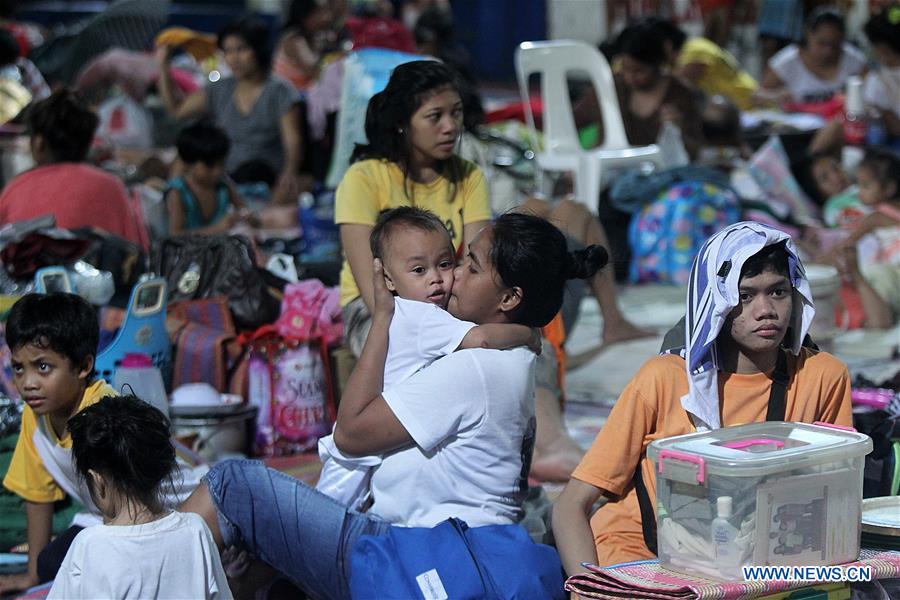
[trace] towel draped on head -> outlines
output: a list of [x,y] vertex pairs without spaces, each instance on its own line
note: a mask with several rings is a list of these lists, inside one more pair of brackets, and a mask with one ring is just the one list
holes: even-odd
[[681,398],[681,404],[691,416],[698,429],[716,429],[721,427],[718,392],[718,372],[721,362],[716,340],[731,310],[739,304],[739,285],[742,268],[746,261],[765,247],[784,242],[788,257],[789,278],[793,288],[793,309],[789,324],[792,334],[789,350],[797,356],[815,313],[815,309],[807,277],[790,235],[765,225],[747,221],[731,225],[718,232],[705,242],[693,264],[687,295],[687,312],[685,322],[685,347],[670,350],[680,354],[685,360],[689,384],[689,393]]

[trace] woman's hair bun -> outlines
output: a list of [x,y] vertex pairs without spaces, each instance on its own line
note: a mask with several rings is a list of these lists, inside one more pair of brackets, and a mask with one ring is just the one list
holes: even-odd
[[597,245],[591,245],[586,248],[569,253],[568,267],[565,275],[567,279],[585,279],[591,277],[608,263],[609,255],[604,247]]

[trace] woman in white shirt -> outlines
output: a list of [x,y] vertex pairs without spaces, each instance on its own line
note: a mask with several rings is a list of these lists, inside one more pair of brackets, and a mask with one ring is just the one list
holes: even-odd
[[804,41],[799,45],[793,44],[776,53],[769,61],[761,84],[763,96],[783,101],[789,109],[791,104],[818,104],[828,102],[838,92],[842,91],[848,78],[863,72],[866,66],[866,57],[860,50],[845,42],[845,25],[843,17],[833,10],[825,8],[813,13],[807,23],[804,33]]
[[[349,598],[350,555],[361,535],[385,535],[392,526],[432,527],[453,516],[462,519],[472,527],[512,524],[520,520],[535,432],[533,371],[535,355],[523,347],[501,351],[481,348],[457,351],[440,359],[392,388],[382,389],[389,326],[393,315],[393,298],[385,286],[382,267],[376,259],[373,322],[356,367],[341,398],[334,440],[339,450],[350,455],[385,453],[371,480],[372,508],[360,514],[286,475],[249,460],[227,461],[216,465],[181,509],[202,515],[219,546],[239,545],[286,575],[313,598]],[[570,254],[563,234],[549,222],[531,215],[506,213],[480,231],[468,245],[466,261],[456,268],[448,309],[455,317],[478,323],[517,323],[535,327],[546,325],[560,309],[567,279],[591,277],[607,260],[607,253],[597,245]]]

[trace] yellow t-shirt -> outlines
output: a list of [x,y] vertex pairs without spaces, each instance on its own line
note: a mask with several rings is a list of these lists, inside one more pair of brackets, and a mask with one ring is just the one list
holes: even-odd
[[[26,406],[23,412],[21,430],[8,471],[3,481],[3,486],[27,501],[41,503],[55,502],[64,498],[65,493],[46,468],[34,442],[34,435],[44,435],[45,430],[51,437],[51,442],[61,448],[71,450],[71,436],[67,434],[61,440],[55,437],[47,415],[43,416],[46,427],[39,429],[36,416],[30,407]],[[76,413],[97,402],[103,397],[116,394],[113,388],[102,379],[98,379],[86,388]]]
[[[656,493],[656,481],[651,462],[646,456],[646,447],[654,440],[690,433],[695,430],[687,413],[681,405],[680,398],[689,392],[684,360],[674,354],[651,358],[627,385],[593,444],[573,473],[574,478],[608,491],[618,497],[599,508],[591,519],[599,566],[654,557],[643,542],[640,509],[632,482],[636,467],[640,459],[643,479],[652,500]],[[787,421],[812,423],[818,420],[851,427],[850,377],[846,366],[833,356],[823,352],[816,353],[804,348],[798,356],[788,355],[788,367],[791,378],[786,394],[785,417]],[[766,374],[737,374],[719,373],[719,386],[722,424],[726,426],[765,421],[772,379]]]
[[[395,163],[381,159],[369,159],[355,163],[348,169],[336,191],[335,224],[345,224],[374,225],[381,211],[401,206],[414,206],[432,211],[444,222],[450,232],[455,248],[459,248],[463,238],[463,226],[474,222],[485,221],[491,218],[486,181],[480,169],[473,163],[458,157],[452,157],[460,167],[461,179],[456,185],[455,195],[450,199],[451,183],[444,175],[429,184],[417,183],[405,178],[403,172]],[[341,305],[344,306],[360,295],[345,254],[340,277]]]
[[695,37],[687,40],[682,47],[677,60],[678,67],[693,63],[699,63],[706,67],[704,74],[698,83],[698,87],[708,95],[721,94],[728,97],[743,111],[752,108],[751,97],[758,87],[756,82],[747,72],[743,70],[734,56],[713,42],[703,37]]

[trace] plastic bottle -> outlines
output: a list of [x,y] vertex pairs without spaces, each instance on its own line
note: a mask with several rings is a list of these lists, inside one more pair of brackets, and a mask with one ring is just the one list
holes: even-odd
[[115,372],[113,379],[113,386],[116,391],[122,393],[124,386],[130,386],[135,396],[149,403],[168,416],[169,412],[169,402],[162,376],[160,370],[153,366],[151,359],[148,355],[139,353],[128,353],[124,357]]
[[717,517],[712,521],[711,530],[711,540],[715,550],[716,560],[719,567],[735,567],[740,557],[735,541],[739,531],[729,522],[732,512],[732,496],[719,496],[716,501]]
[[867,121],[862,91],[863,81],[859,76],[852,76],[847,79],[845,98],[843,130],[844,141],[847,145],[859,146],[865,143],[867,131]]

